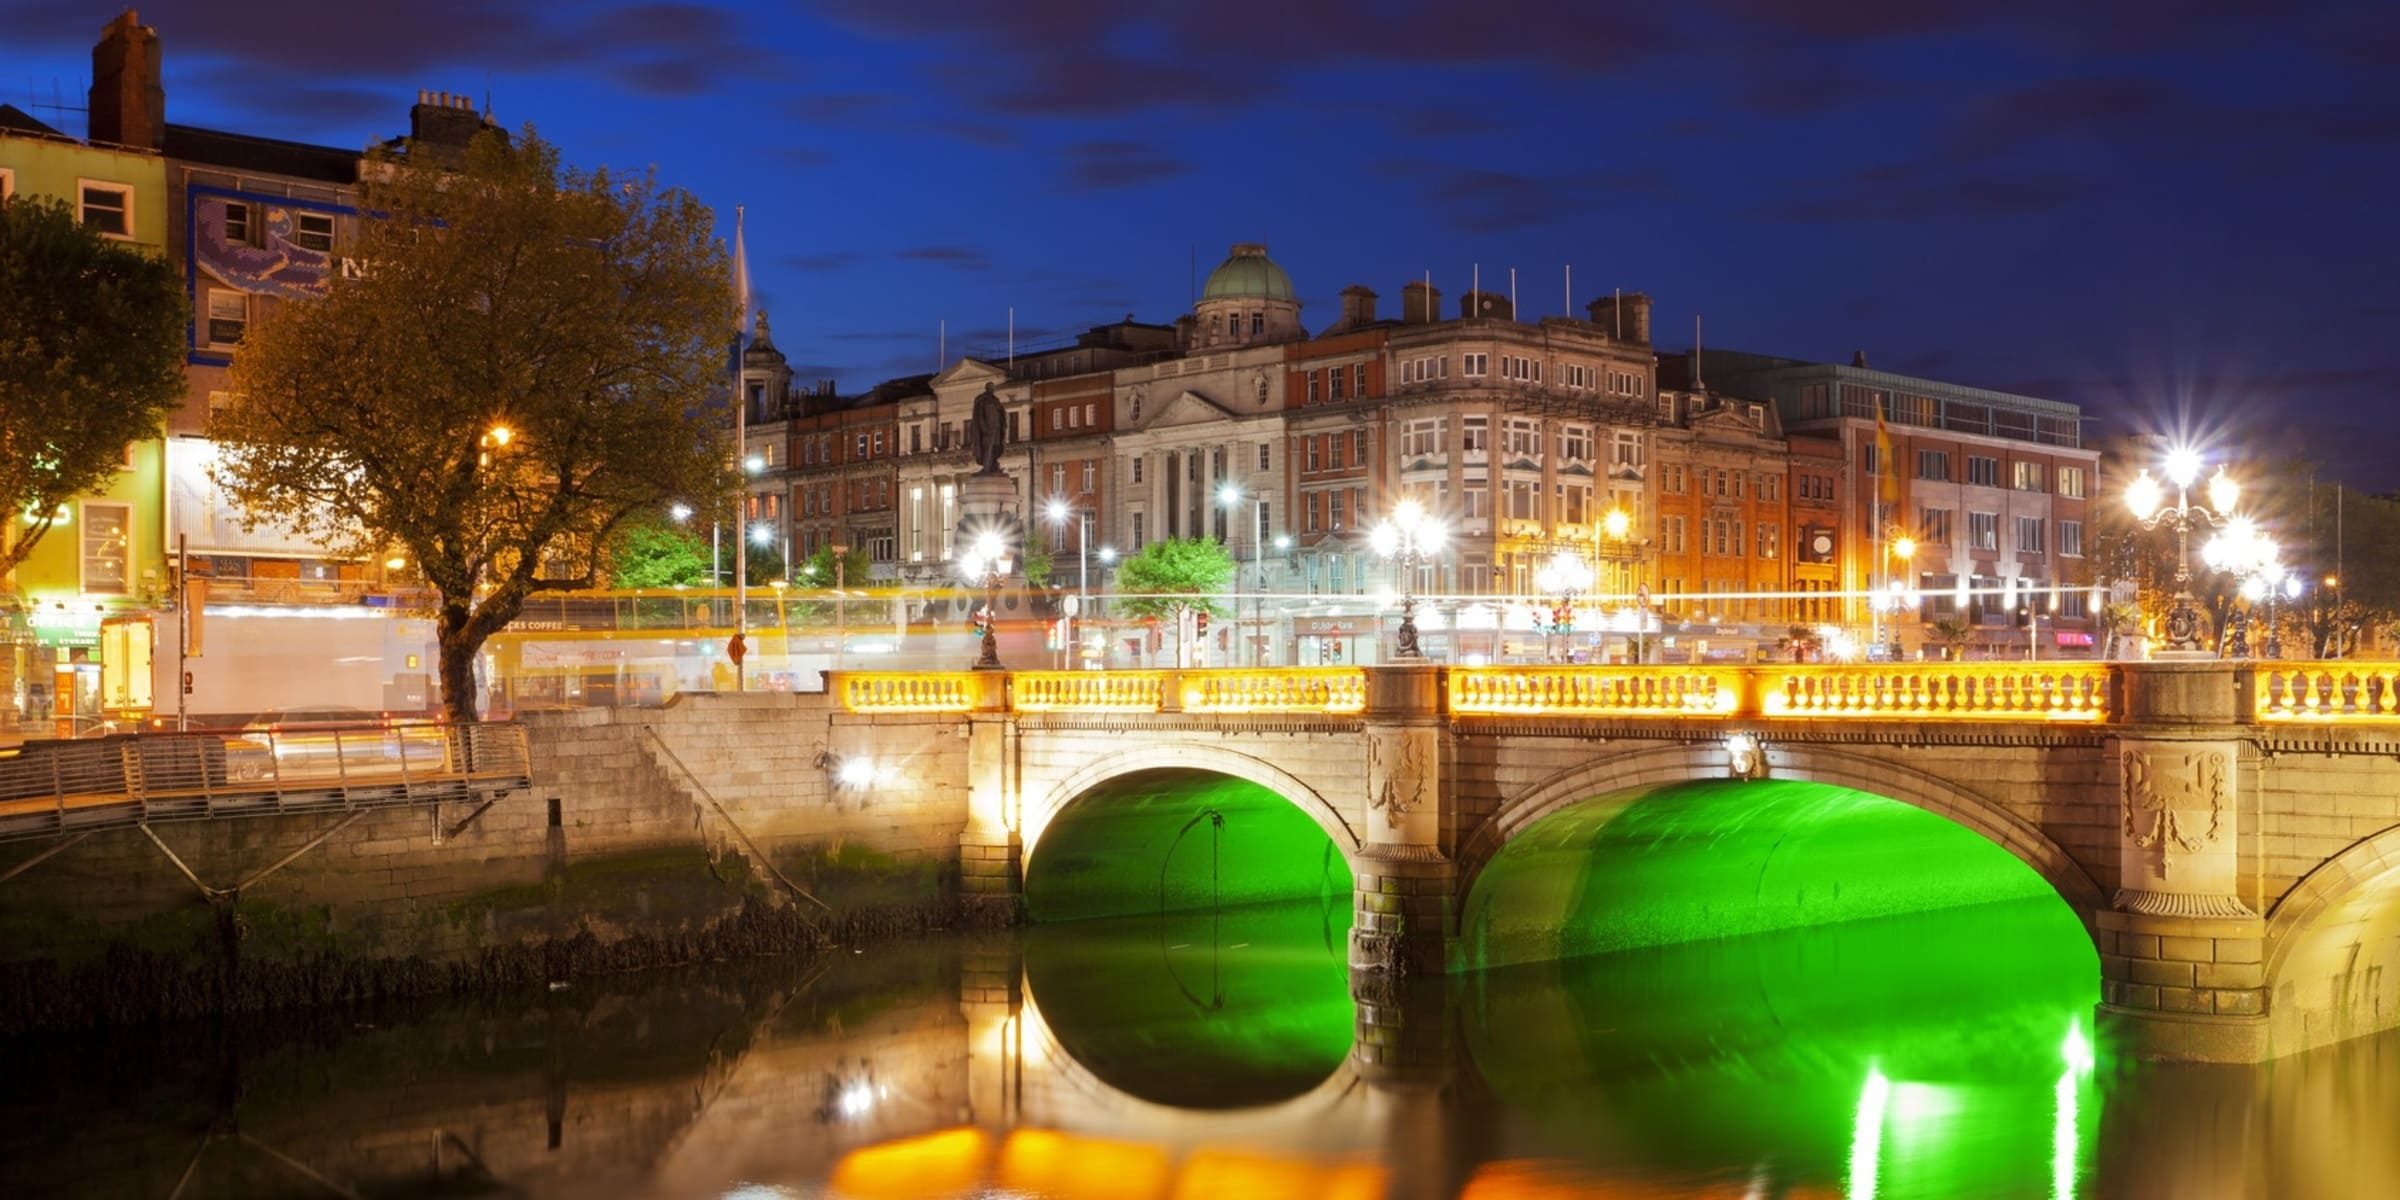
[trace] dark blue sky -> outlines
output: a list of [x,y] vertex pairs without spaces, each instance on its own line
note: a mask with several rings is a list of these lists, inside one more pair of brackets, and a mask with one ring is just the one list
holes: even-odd
[[[2292,430],[2356,486],[2400,490],[2400,72],[2400,3],[2241,5],[2213,0],[1701,0],[1691,3],[1230,0],[1157,6],[1092,0],[826,0],[810,4],[164,2],[140,9],[163,37],[170,120],[347,146],[401,132],[417,88],[489,93],[503,124],[533,123],[579,164],[648,167],[721,208],[748,205],[750,260],[781,345],[805,374],[837,376],[845,390],[935,366],[937,322],[948,321],[951,349],[998,347],[1013,304],[1021,347],[1127,314],[1170,321],[1233,240],[1263,240],[1294,277],[1313,327],[1333,320],[1339,288],[1363,281],[1396,312],[1400,285],[1428,270],[1453,303],[1478,262],[1487,287],[1503,287],[1513,266],[1526,315],[1561,312],[1569,263],[1579,304],[1616,286],[1653,295],[1661,347],[1686,347],[1698,311],[1710,344],[1835,360],[1863,347],[1874,365],[2079,402],[2118,429],[2185,423],[2249,452]],[[82,103],[90,45],[116,7],[58,0],[0,0],[0,100]]]

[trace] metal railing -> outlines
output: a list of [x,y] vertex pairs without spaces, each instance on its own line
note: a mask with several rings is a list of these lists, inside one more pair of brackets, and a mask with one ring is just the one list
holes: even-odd
[[409,724],[209,733],[141,733],[86,740],[30,743],[0,762],[0,841],[157,822],[352,809],[480,799],[530,785],[530,756],[525,729],[511,722],[466,725]]

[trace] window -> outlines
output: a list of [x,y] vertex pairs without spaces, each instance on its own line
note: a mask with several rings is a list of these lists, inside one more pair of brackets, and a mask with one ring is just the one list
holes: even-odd
[[1327,400],[1338,400],[1344,398],[1344,371],[1338,366],[1325,371],[1327,392]]
[[1489,416],[1463,416],[1462,425],[1461,450],[1469,456],[1481,456],[1489,451]]
[[1347,492],[1338,490],[1329,494],[1328,500],[1329,510],[1329,529],[1340,531],[1344,525]]
[[241,202],[228,202],[224,209],[224,228],[226,242],[239,245],[254,245],[253,210],[251,205]]
[[1321,439],[1311,436],[1303,439],[1305,451],[1304,461],[1306,471],[1315,472],[1321,469]]
[[909,453],[914,454],[921,453],[923,449],[922,435],[923,431],[923,426],[919,424],[911,424],[909,431],[910,446]]
[[1504,482],[1503,488],[1505,496],[1506,515],[1510,520],[1538,520],[1538,482],[1512,479]]
[[79,182],[80,209],[79,218],[81,224],[110,238],[127,239],[132,238],[133,192],[129,186],[85,180]]
[[1928,507],[1920,509],[1918,540],[1928,545],[1946,548],[1951,544],[1953,522],[1953,509]]
[[1686,549],[1686,517],[1679,515],[1663,517],[1662,539],[1669,553],[1684,553]]
[[1348,465],[1345,452],[1349,441],[1340,434],[1328,435],[1330,459],[1328,464],[1335,469],[1341,469]]
[[1997,514],[1986,512],[1969,512],[1969,550],[1994,551],[1998,550],[1997,527]]
[[1612,465],[1639,470],[1644,462],[1643,444],[1638,433],[1628,430],[1619,430],[1614,435],[1612,445]]
[[1140,484],[1144,482],[1144,459],[1140,457],[1135,457],[1130,460],[1130,481],[1134,484]]
[[1130,397],[1128,424],[1137,425],[1141,422],[1142,412],[1142,395],[1138,391]]
[[1981,456],[1970,456],[1967,461],[1967,482],[1974,485],[1987,486],[1997,486],[1997,458]]
[[80,539],[82,564],[82,590],[87,593],[120,595],[129,593],[130,571],[130,506],[126,504],[86,502],[81,505]]
[[1538,458],[1540,451],[1540,424],[1537,420],[1522,418],[1507,418],[1503,426],[1503,453],[1511,459],[1526,458]]
[[1320,505],[1319,494],[1315,492],[1304,493],[1305,511],[1305,531],[1313,533],[1320,531]]
[[1256,381],[1255,389],[1256,393],[1256,404],[1264,407],[1269,401],[1269,384],[1263,373]]
[[1470,479],[1461,488],[1461,519],[1469,521],[1479,521],[1489,516],[1488,490],[1485,482],[1479,479]]
[[1760,522],[1756,527],[1757,545],[1757,557],[1770,560],[1779,557],[1780,527],[1766,522]]
[[1592,454],[1592,435],[1589,426],[1569,425],[1562,428],[1560,435],[1560,457],[1564,460],[1578,462],[1591,460]]
[[1949,481],[1951,477],[1951,460],[1947,451],[1922,449],[1917,452],[1917,478],[1921,480],[1938,481]]
[[1082,407],[1081,416],[1084,427],[1096,427],[1096,402],[1086,402]]
[[1305,402],[1309,404],[1317,403],[1319,399],[1319,374],[1313,371],[1306,374]]
[[294,212],[295,224],[293,242],[302,248],[322,252],[331,252],[334,240],[334,218],[330,213]]
[[1138,551],[1146,544],[1145,533],[1145,513],[1136,511],[1130,514],[1130,527],[1131,539],[1134,550]]
[[1087,494],[1092,493],[1095,487],[1096,467],[1095,461],[1087,459],[1082,461],[1080,465],[1080,492]]
[[2041,553],[2044,548],[2044,522],[2042,518],[2031,516],[2020,516],[2015,519],[2016,533],[2016,550],[2021,553]]
[[2060,520],[2058,527],[2058,552],[2061,556],[2072,557],[2083,557],[2083,526],[2081,521]]
[[2013,463],[2013,480],[2015,490],[2038,492],[2044,491],[2046,482],[2046,465],[2039,462],[2018,461]]
[[1883,473],[1883,465],[1881,459],[1881,447],[1878,443],[1868,442],[1863,447],[1864,472],[1869,475],[1879,475]]
[[1263,334],[1263,311],[1254,311],[1251,315],[1250,331],[1253,337]]
[[1367,395],[1368,389],[1368,366],[1364,361],[1354,365],[1353,395],[1363,397]]
[[1062,496],[1065,492],[1065,463],[1053,463],[1050,467],[1050,484],[1049,491],[1052,496]]
[[1368,433],[1364,428],[1353,430],[1352,435],[1353,448],[1352,459],[1355,465],[1364,466],[1368,463],[1369,449]]
[[[2082,467],[2063,466],[2057,467],[2057,495],[2069,498],[2082,498],[2086,496],[2085,473]],[[2064,536],[2062,532],[2062,553],[2063,551]]]
[[1443,450],[1443,435],[1445,422],[1439,418],[1412,420],[1404,427],[1404,456],[1411,459],[1429,457],[1441,454]]
[[855,449],[854,458],[862,460],[868,456],[869,450],[869,435],[862,432],[855,435]]
[[1486,353],[1469,353],[1462,355],[1462,375],[1469,377],[1483,377],[1488,375],[1490,354]]
[[226,289],[210,288],[207,294],[207,340],[210,345],[229,346],[238,344],[245,338],[248,296],[244,293]]

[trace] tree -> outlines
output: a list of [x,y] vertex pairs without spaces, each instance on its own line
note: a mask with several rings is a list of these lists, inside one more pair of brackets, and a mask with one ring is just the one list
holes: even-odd
[[169,263],[81,226],[66,202],[41,196],[0,200],[0,368],[0,514],[0,578],[29,557],[73,497],[101,490],[114,475],[129,444],[159,436],[165,419],[183,397],[182,361],[188,313],[177,273]]
[[1151,542],[1117,568],[1117,588],[1123,596],[1118,608],[1136,617],[1170,617],[1176,625],[1179,665],[1186,665],[1186,640],[1181,634],[1188,614],[1226,615],[1226,611],[1210,599],[1228,586],[1237,566],[1221,543],[1207,538],[1171,539]]
[[1053,556],[1046,539],[1038,530],[1033,530],[1025,537],[1020,559],[1020,571],[1028,586],[1037,590],[1049,587],[1054,568]]
[[707,586],[711,567],[709,547],[690,531],[679,526],[652,521],[627,525],[622,531],[610,556],[611,586],[625,590]]
[[230,497],[261,519],[285,521],[339,553],[403,548],[433,590],[444,705],[453,720],[475,717],[474,663],[484,641],[516,616],[531,593],[594,587],[627,524],[676,502],[717,502],[730,486],[720,395],[732,306],[726,258],[704,206],[650,178],[565,168],[555,149],[528,131],[517,142],[494,130],[477,137],[455,171],[409,152],[373,154],[363,170],[353,257],[367,269],[338,277],[324,297],[284,304],[255,326],[232,368],[233,402],[211,420]]
[[1956,616],[1945,616],[1934,621],[1930,627],[1930,637],[1940,646],[1945,660],[1957,660],[1963,658],[1963,649],[1973,632],[1964,620]]
[[[744,547],[746,576],[743,582],[752,587],[767,587],[775,580],[784,578],[786,564],[781,547],[775,544],[761,544],[751,538],[744,538]],[[723,586],[732,586],[734,581],[728,577]]]
[[814,552],[795,567],[794,578],[798,585],[811,588],[850,587],[865,586],[873,561],[863,548],[853,547],[845,554],[837,558],[830,543],[821,543]]

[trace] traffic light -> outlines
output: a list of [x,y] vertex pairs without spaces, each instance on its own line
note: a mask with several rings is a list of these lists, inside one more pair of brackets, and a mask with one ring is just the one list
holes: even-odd
[[1196,609],[1195,614],[1195,634],[1200,635],[1205,635],[1208,629],[1209,621],[1209,612],[1205,609]]

